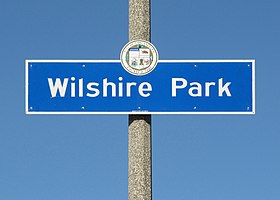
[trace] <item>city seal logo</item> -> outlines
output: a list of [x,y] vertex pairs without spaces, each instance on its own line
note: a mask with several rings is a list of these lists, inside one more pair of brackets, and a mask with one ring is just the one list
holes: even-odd
[[157,64],[158,60],[158,54],[157,50],[154,45],[147,41],[141,40],[133,40],[126,44],[123,48],[121,52],[120,57],[121,63],[124,69],[131,74],[138,76],[142,76],[147,74],[154,70]]

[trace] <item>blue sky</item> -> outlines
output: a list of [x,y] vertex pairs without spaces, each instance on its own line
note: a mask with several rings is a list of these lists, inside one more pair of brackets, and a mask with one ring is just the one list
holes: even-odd
[[[279,121],[280,103],[279,76],[280,72],[278,59],[280,50],[279,1],[241,0],[229,1],[215,0],[211,1],[177,0],[152,0],[152,41],[159,51],[160,59],[256,59],[256,115],[154,115],[152,125],[153,165],[153,199],[168,200],[172,199],[181,200],[280,200],[280,162],[279,158],[280,148],[280,126]],[[118,59],[121,48],[128,40],[128,1],[76,0],[65,1],[1,0],[0,17],[0,56],[1,60],[0,99],[0,200],[50,200],[127,199],[127,137],[128,115],[40,115],[32,116],[24,114],[24,59]]]

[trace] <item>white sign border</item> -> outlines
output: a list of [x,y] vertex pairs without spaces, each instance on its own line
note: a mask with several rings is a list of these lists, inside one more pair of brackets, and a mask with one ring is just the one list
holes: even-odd
[[256,63],[255,59],[236,59],[232,60],[224,59],[202,60],[158,60],[158,63],[178,62],[185,62],[189,63],[194,62],[232,62],[252,62],[252,111],[248,112],[244,111],[245,112],[201,112],[197,111],[187,112],[152,112],[142,111],[120,112],[94,112],[90,111],[90,112],[85,111],[75,112],[43,112],[29,111],[28,98],[29,91],[28,90],[28,67],[30,62],[55,62],[76,63],[80,63],[80,62],[84,63],[107,62],[111,63],[122,62],[119,60],[50,60],[30,59],[26,59],[25,62],[25,114],[32,115],[46,115],[44,114],[53,115],[71,115],[69,114],[78,115],[76,114],[83,115],[89,115],[94,114],[103,115],[107,114],[120,115],[124,114],[143,115],[147,114],[166,115],[219,115],[240,114],[245,115],[252,114],[256,114],[256,92],[255,88],[256,84],[255,75],[255,63]]

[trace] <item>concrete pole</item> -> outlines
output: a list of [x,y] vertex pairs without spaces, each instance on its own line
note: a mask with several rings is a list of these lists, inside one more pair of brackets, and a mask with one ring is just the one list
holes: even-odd
[[[128,142],[128,200],[152,200],[152,161],[151,134],[151,115],[129,115]],[[129,0],[129,41],[139,39],[150,41],[151,34],[150,33],[151,28],[150,21],[150,0]]]

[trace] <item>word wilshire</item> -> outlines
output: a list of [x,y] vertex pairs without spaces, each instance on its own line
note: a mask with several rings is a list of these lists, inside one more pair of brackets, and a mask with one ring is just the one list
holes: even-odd
[[[83,78],[76,80],[75,76],[70,78],[64,78],[63,81],[59,78],[55,78],[55,82],[52,78],[48,78],[48,82],[51,96],[52,98],[57,97],[65,97],[67,89],[70,88],[70,97],[83,97],[85,96],[94,98],[99,96],[106,97],[110,96],[113,97],[131,97],[132,93],[138,92],[139,95],[143,97],[150,97],[152,90],[152,85],[148,82],[143,82],[139,84],[135,82],[128,82],[124,83],[122,77],[118,77],[118,83],[108,82],[108,78],[103,78],[102,83],[94,82],[90,82],[85,85]],[[220,97],[224,95],[231,97],[231,93],[229,87],[232,83],[230,82],[223,83],[223,78],[218,79],[218,83],[214,82],[206,82],[202,84],[198,82],[191,82],[188,86],[188,81],[184,78],[172,78],[171,82],[172,86],[172,90],[171,93],[172,97],[176,97],[179,90],[184,90],[184,94],[185,93],[192,97],[200,97],[204,96],[209,97],[211,93],[210,91],[214,90],[217,94]],[[86,86],[87,92],[84,91],[84,86]]]
[[[54,83],[52,78],[48,78],[48,81],[51,94],[51,97],[57,97],[58,93],[60,97],[65,97],[66,91],[70,84],[70,96],[73,97],[84,97],[85,94],[88,97],[97,97],[102,93],[102,97],[108,97],[108,93],[110,93],[111,97],[131,97],[132,91],[137,89],[138,94],[143,97],[149,97],[152,90],[151,84],[147,82],[140,83],[138,86],[136,82],[131,82],[123,83],[123,78],[121,77],[118,78],[119,82],[116,84],[112,82],[108,82],[107,78],[103,79],[102,84],[95,82],[90,82],[86,84],[87,92],[84,92],[84,79],[82,78],[77,81],[75,77],[71,77],[69,85],[69,78],[64,78],[62,83],[61,78],[56,78]],[[78,94],[76,92],[76,86],[78,83]],[[123,90],[125,86],[126,90]],[[110,92],[107,91],[110,89]]]

